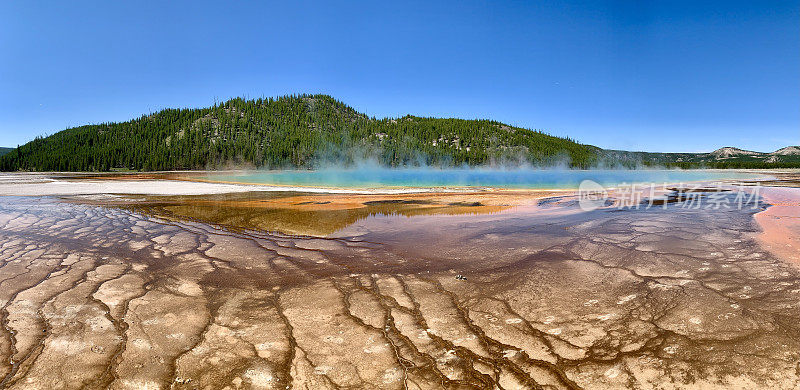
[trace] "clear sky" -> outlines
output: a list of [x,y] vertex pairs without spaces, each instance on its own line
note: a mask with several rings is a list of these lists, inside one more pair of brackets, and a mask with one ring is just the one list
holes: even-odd
[[645,1],[407,1],[379,2],[281,1],[256,5],[243,2],[165,1],[8,1],[0,2],[0,146],[15,146],[36,137],[81,124],[126,120],[166,107],[203,107],[234,96],[258,97],[307,92],[329,94],[363,112],[379,117],[413,115],[492,119],[542,130],[606,148],[655,151],[707,151],[729,145],[762,151],[800,144],[800,1]]

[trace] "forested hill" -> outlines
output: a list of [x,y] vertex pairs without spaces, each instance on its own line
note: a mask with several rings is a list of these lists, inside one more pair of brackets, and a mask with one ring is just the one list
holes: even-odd
[[587,167],[596,163],[601,149],[532,130],[513,127],[494,121],[413,117],[378,119],[369,117],[327,95],[297,95],[277,98],[248,100],[236,98],[209,108],[195,109],[167,109],[126,122],[89,125],[67,129],[44,138],[40,137],[0,157],[0,170],[73,171],[211,169],[233,167],[267,168],[316,167],[329,163],[348,164],[369,158],[387,166],[431,165],[438,166],[530,163],[537,165],[568,164],[575,167]]
[[800,146],[790,146],[768,153],[725,147],[709,153],[655,153],[606,150],[536,131],[509,126],[495,121],[414,117],[377,119],[369,117],[327,95],[295,95],[276,98],[249,100],[238,98],[204,109],[167,109],[126,122],[89,125],[67,129],[46,137],[40,137],[17,148],[0,150],[0,171],[54,171],[167,170],[237,168],[313,168],[331,164],[346,165],[365,161],[375,161],[386,166],[532,165],[540,166],[567,165],[578,168],[623,166],[628,167],[648,166],[692,168],[800,168]]
[[1,156],[8,153],[13,150],[13,148],[1,147],[0,148],[0,156]]

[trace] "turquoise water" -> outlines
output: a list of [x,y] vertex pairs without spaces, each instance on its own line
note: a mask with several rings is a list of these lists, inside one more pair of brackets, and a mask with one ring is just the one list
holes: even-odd
[[547,170],[529,169],[502,170],[480,169],[439,169],[429,168],[409,169],[361,168],[359,169],[327,169],[311,171],[287,170],[263,171],[249,171],[233,173],[222,173],[203,176],[207,180],[290,186],[353,188],[419,187],[423,188],[438,187],[484,187],[526,189],[574,189],[584,180],[592,180],[604,186],[614,186],[637,183],[684,183],[696,181],[737,180],[753,179],[765,176],[753,173],[719,170],[578,170],[556,169]]

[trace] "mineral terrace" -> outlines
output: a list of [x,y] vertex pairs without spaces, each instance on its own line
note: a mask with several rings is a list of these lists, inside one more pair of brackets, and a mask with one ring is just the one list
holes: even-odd
[[[726,389],[798,389],[800,379],[800,268],[760,246],[754,214],[766,208],[688,208],[679,201],[647,209],[605,207],[594,211],[581,211],[570,196],[551,197],[526,205],[474,213],[369,213],[320,236],[282,233],[235,225],[236,218],[227,218],[225,227],[198,215],[190,216],[75,198],[0,196],[0,387],[18,389],[110,388],[115,389],[436,389],[631,389],[715,388]],[[798,207],[796,192],[787,205]]]

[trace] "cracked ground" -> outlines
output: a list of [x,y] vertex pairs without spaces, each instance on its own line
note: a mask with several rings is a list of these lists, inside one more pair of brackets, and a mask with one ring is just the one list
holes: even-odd
[[110,388],[115,389],[384,389],[672,389],[685,388],[798,389],[800,382],[800,274],[797,266],[782,261],[758,245],[753,215],[763,209],[692,209],[676,204],[648,209],[601,209],[583,213],[568,197],[484,215],[372,215],[322,238],[222,227],[196,219],[166,218],[125,208],[68,202],[52,197],[0,197],[0,387],[18,389]]

